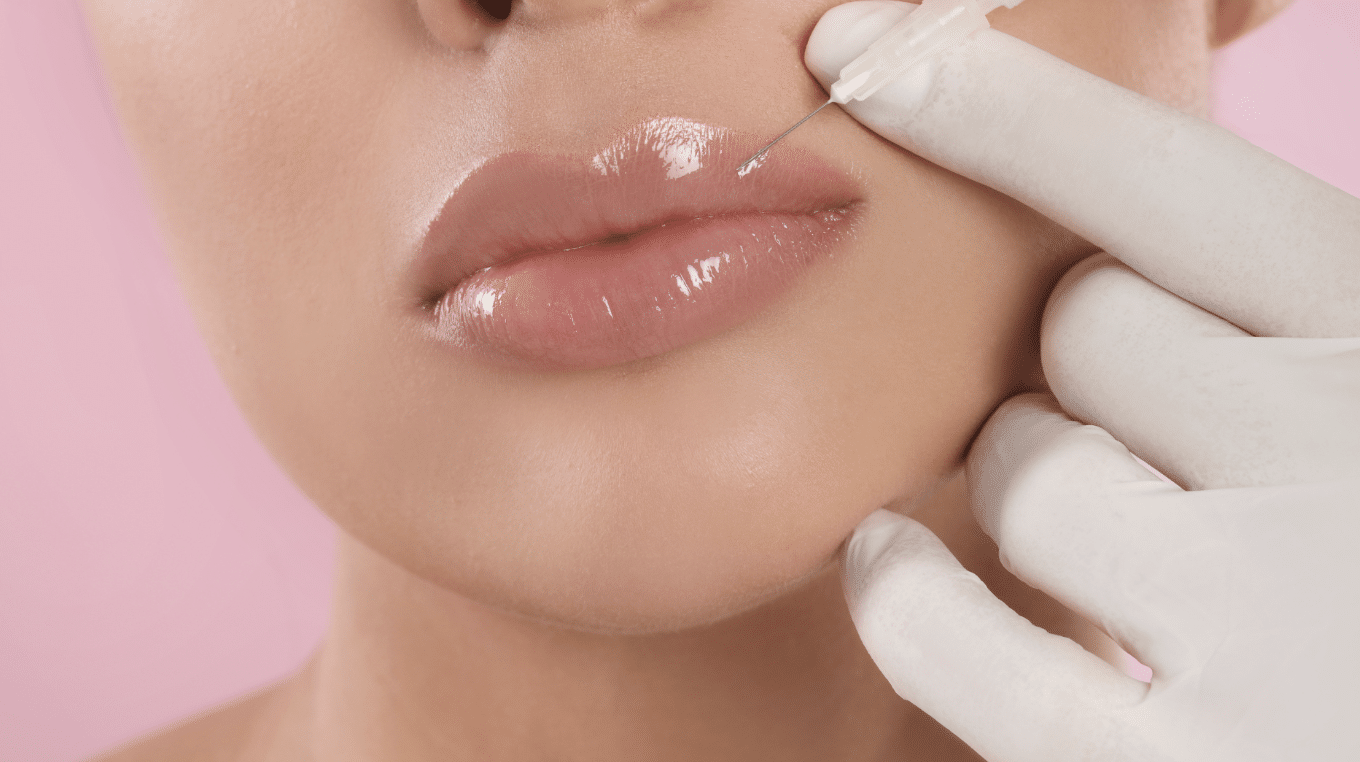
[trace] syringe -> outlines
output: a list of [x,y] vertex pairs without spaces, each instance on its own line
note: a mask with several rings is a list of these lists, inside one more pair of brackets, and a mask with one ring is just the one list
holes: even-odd
[[877,39],[865,52],[841,70],[838,81],[830,87],[830,99],[777,137],[738,168],[738,175],[745,175],[748,166],[762,157],[778,142],[829,105],[866,99],[888,83],[897,79],[918,63],[958,45],[974,33],[990,26],[985,16],[999,7],[1014,8],[1024,0],[924,0],[919,7]]

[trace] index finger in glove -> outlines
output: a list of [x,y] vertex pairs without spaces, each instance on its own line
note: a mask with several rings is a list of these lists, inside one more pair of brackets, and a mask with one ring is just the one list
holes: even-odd
[[[864,101],[848,103],[845,110],[878,134],[942,166],[1016,198],[1101,247],[1155,283],[1256,335],[1314,337],[1360,336],[1360,201],[1213,125],[1107,81],[1001,32],[985,29],[935,61],[922,64]],[[823,16],[806,47],[805,62],[824,87],[834,82],[842,68],[916,6],[879,1],[840,4]]]

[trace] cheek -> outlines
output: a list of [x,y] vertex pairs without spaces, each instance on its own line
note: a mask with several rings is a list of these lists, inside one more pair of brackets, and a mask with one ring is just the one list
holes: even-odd
[[373,188],[384,185],[379,154],[386,101],[402,66],[403,17],[389,12],[367,12],[368,3],[282,3],[250,0],[234,3],[89,3],[89,11],[128,138],[137,150],[177,268],[209,344],[227,376],[235,375],[240,357],[278,354],[267,349],[322,322],[348,319],[335,303],[362,304],[386,276],[380,259],[362,253],[382,250],[394,232],[374,224]]
[[1211,63],[1209,11],[1205,0],[1169,0],[1151,3],[1128,2],[1124,0],[1046,0],[1042,3],[1025,3],[998,20],[997,28],[1111,81],[1201,117],[1207,115]]
[[[398,273],[405,263],[390,253],[412,249],[424,210],[443,198],[420,199],[411,189],[437,187],[428,178],[455,175],[479,141],[455,139],[488,133],[474,124],[442,131],[448,138],[435,145],[410,133],[429,101],[449,103],[463,83],[457,71],[429,73],[416,9],[365,0],[330,2],[130,3],[88,0],[86,8],[125,129],[142,163],[178,275],[216,363],[255,429],[287,467],[300,459],[316,466],[316,440],[350,451],[355,434],[336,411],[379,411],[388,398],[379,369],[410,367],[410,348],[393,343],[403,332]],[[350,480],[326,465],[315,480]]]

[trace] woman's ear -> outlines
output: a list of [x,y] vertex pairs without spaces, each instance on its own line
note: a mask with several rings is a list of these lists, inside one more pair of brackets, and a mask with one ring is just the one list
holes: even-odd
[[1290,4],[1293,0],[1210,0],[1211,23],[1211,36],[1209,41],[1212,47],[1218,48],[1229,44],[1270,19]]

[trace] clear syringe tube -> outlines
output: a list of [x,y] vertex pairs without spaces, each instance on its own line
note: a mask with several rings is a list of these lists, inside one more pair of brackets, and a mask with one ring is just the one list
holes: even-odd
[[831,102],[842,104],[867,98],[889,82],[899,78],[918,63],[957,45],[976,32],[990,26],[986,15],[999,7],[1014,8],[1024,0],[924,0],[918,8],[880,37],[861,55],[841,70],[838,81],[830,87]]
[[1015,8],[1024,0],[924,0],[919,7],[873,42],[866,51],[841,70],[838,81],[829,88],[830,99],[760,150],[738,168],[738,174],[744,176],[748,167],[792,131],[832,103],[843,104],[869,97],[885,85],[899,78],[918,63],[957,45],[976,32],[991,26],[985,16],[999,7]]

